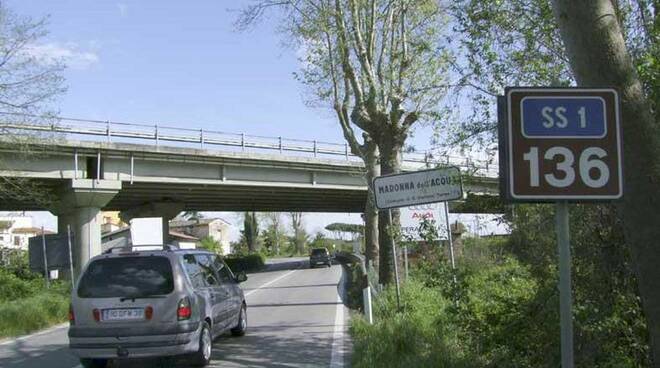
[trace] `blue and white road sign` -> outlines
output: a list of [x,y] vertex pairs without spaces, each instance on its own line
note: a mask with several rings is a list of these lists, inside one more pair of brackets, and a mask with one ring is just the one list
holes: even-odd
[[521,99],[521,105],[523,136],[530,138],[603,138],[607,133],[607,125],[604,99],[600,97],[574,96],[554,96],[550,97],[542,96],[531,96]]

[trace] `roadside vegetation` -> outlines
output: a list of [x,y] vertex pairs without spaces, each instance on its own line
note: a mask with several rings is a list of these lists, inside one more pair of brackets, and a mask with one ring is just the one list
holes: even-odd
[[27,264],[27,251],[12,255],[9,259],[5,260],[8,264],[0,268],[0,338],[22,335],[66,321],[67,317],[70,295],[70,283],[66,281],[52,281],[49,288],[45,288],[45,281],[41,275],[29,272],[29,268]]
[[232,254],[224,257],[224,260],[231,270],[235,273],[243,271],[246,272],[257,271],[261,269],[265,266],[266,257],[262,253],[254,252],[256,253],[240,254]]
[[[513,225],[513,234],[507,238],[465,238],[458,260],[457,284],[452,283],[453,273],[447,259],[445,247],[439,244],[431,226],[426,227],[425,240],[416,249],[417,255],[411,263],[410,279],[402,284],[402,309],[397,310],[395,289],[392,285],[376,296],[373,302],[374,325],[369,325],[360,315],[352,319],[351,332],[354,344],[353,367],[555,367],[559,365],[560,357],[556,243],[553,234],[538,230],[552,225],[553,208],[546,205],[522,205],[515,207],[515,217],[507,216]],[[571,213],[572,226],[575,344],[576,366],[593,367],[650,367],[648,333],[639,298],[628,249],[623,241],[621,227],[611,206],[599,205],[575,205]],[[593,227],[592,223],[600,223],[609,227]]]

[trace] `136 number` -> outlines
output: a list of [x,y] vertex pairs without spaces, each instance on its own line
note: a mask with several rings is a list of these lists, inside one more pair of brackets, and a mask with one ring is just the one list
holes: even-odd
[[[592,188],[600,188],[604,186],[608,183],[610,176],[609,168],[602,159],[608,155],[602,148],[596,147],[588,147],[580,154],[578,166],[580,178],[584,184]],[[575,170],[573,166],[575,159],[572,151],[565,147],[557,146],[548,149],[543,156],[545,160],[554,160],[558,155],[561,159],[556,166],[556,170],[564,173],[563,177],[559,178],[553,173],[545,174],[544,179],[551,186],[559,188],[564,188],[572,185],[575,181]],[[538,147],[530,147],[529,151],[523,155],[523,159],[529,162],[530,168],[530,187],[537,187],[540,185],[539,152]],[[595,178],[591,176],[591,169],[597,170],[598,174]]]

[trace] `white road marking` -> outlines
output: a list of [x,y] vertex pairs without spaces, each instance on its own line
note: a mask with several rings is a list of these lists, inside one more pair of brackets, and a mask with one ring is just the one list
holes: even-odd
[[341,298],[338,294],[337,298],[337,302],[334,331],[333,336],[331,359],[330,364],[330,368],[338,368],[344,366],[343,358],[344,332],[344,306],[342,302]]
[[18,341],[22,341],[34,337],[46,334],[54,331],[68,326],[70,324],[67,322],[54,326],[37,332],[29,335],[26,335],[0,342],[0,346],[7,345],[14,343]]
[[297,271],[297,269],[295,269],[270,281],[265,283],[258,287],[244,294],[245,296],[246,297],[257,291],[274,283],[287,276],[288,276]]

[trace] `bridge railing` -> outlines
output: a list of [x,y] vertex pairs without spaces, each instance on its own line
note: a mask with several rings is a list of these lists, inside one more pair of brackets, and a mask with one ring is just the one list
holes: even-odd
[[[197,129],[157,124],[146,124],[67,118],[62,117],[43,119],[33,115],[0,112],[0,130],[14,134],[28,134],[28,132],[38,132],[63,135],[67,138],[75,136],[94,141],[151,143],[157,146],[171,145],[175,146],[184,145],[204,149],[209,149],[222,147],[226,150],[237,151],[266,151],[318,157],[331,157],[358,162],[359,158],[352,154],[348,144],[309,140],[243,134],[203,129]],[[498,165],[484,160],[453,156],[436,157],[429,153],[417,152],[408,152],[403,154],[404,164],[416,168],[431,167],[439,164],[456,166],[475,175],[494,177],[498,175]],[[31,119],[20,119],[27,116]]]

